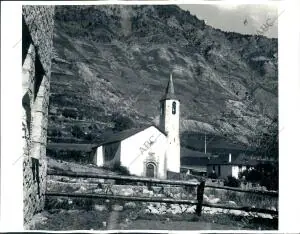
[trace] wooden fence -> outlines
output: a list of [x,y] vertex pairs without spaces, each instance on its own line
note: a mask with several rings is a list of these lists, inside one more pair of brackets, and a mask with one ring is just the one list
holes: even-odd
[[80,178],[85,178],[104,179],[125,182],[137,183],[139,182],[144,183],[148,185],[165,184],[169,185],[186,186],[196,187],[196,200],[188,199],[178,199],[155,197],[145,197],[123,196],[116,195],[110,194],[87,194],[56,192],[46,192],[46,196],[72,197],[83,198],[105,199],[118,200],[129,201],[152,202],[162,203],[181,204],[196,205],[196,214],[200,216],[201,215],[202,207],[206,207],[226,209],[231,210],[239,210],[243,211],[250,212],[264,213],[278,216],[278,211],[274,210],[270,210],[261,208],[248,207],[234,206],[229,206],[218,204],[203,203],[204,188],[206,187],[210,188],[221,189],[229,190],[238,192],[258,194],[264,196],[279,197],[277,192],[264,191],[246,190],[236,188],[221,186],[209,185],[205,185],[205,180],[198,182],[187,181],[169,180],[164,180],[153,178],[147,178],[127,176],[117,175],[103,175],[88,173],[64,172],[48,171],[48,175],[56,176],[60,176]]

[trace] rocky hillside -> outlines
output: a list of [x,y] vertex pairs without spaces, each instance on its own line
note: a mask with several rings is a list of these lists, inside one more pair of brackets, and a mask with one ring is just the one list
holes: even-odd
[[54,56],[52,66],[48,140],[52,142],[97,142],[103,133],[121,130],[158,122],[159,102],[167,83],[170,72],[173,72],[175,91],[181,102],[181,127],[182,145],[190,149],[203,150],[203,134],[208,133],[208,150],[252,146],[253,140],[278,114],[277,87],[277,39],[269,39],[262,36],[246,35],[218,30],[208,25],[194,16],[176,6],[57,6],[55,19]]

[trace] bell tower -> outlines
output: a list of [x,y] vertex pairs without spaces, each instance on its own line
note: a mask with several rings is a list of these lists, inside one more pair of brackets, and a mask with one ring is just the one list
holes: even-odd
[[180,172],[180,145],[179,126],[180,108],[180,104],[179,100],[175,97],[173,81],[171,73],[169,80],[166,90],[163,96],[160,101],[160,128],[166,132],[167,136],[166,162],[167,170],[174,172]]

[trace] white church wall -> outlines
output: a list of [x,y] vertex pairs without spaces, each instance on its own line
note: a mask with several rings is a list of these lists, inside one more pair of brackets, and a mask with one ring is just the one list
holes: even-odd
[[153,126],[148,128],[126,139],[121,142],[121,165],[127,167],[130,173],[134,175],[141,176],[146,176],[146,165],[147,161],[154,161],[157,167],[157,178],[166,178],[165,161],[166,140],[166,136]]
[[98,166],[102,166],[104,165],[103,150],[103,146],[98,147],[95,151],[94,160],[94,164],[96,164]]
[[[176,172],[180,173],[180,142],[179,129],[180,107],[180,102],[176,100],[165,100],[165,111],[164,116],[165,114],[164,123],[164,129],[165,131],[168,135],[168,139],[166,155],[167,159],[167,169],[170,171]],[[174,101],[176,104],[176,111],[174,115],[172,112],[172,107]]]

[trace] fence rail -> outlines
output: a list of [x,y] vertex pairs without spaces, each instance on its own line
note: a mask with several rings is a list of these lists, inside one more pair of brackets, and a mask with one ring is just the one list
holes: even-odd
[[[179,204],[196,205],[196,212],[197,214],[201,214],[200,208],[198,200],[175,199],[168,198],[152,197],[141,197],[129,196],[125,196],[106,194],[98,194],[78,193],[74,193],[52,192],[46,192],[46,196],[77,198],[98,199],[108,199],[115,200],[130,201],[149,202],[164,203],[175,204]],[[203,203],[201,208],[204,207],[217,208],[231,210],[237,210],[249,212],[262,213],[274,215],[278,215],[278,211],[259,208],[238,206],[234,207],[230,206],[215,204]]]
[[274,197],[278,197],[278,192],[272,191],[255,190],[247,190],[231,187],[225,186],[209,185],[206,184],[205,187],[210,188],[220,189],[224,190],[237,191],[235,192],[251,193],[256,194],[269,196]]
[[196,187],[197,193],[197,200],[190,200],[176,199],[156,197],[144,197],[124,196],[109,194],[90,194],[74,193],[52,192],[46,192],[46,196],[87,198],[98,199],[103,199],[122,200],[129,201],[152,202],[164,203],[179,204],[183,204],[196,205],[196,214],[200,216],[201,215],[202,207],[206,207],[226,209],[231,210],[239,210],[243,211],[250,212],[264,213],[274,215],[278,215],[278,211],[251,207],[231,206],[216,204],[203,203],[203,199],[204,191],[205,187],[210,188],[221,189],[239,192],[258,194],[260,195],[278,197],[278,192],[251,190],[245,190],[231,187],[210,185],[205,185],[205,180],[198,182],[185,181],[165,180],[150,178],[135,177],[118,175],[103,175],[88,173],[48,171],[47,174],[53,176],[61,176],[77,178],[92,178],[114,180],[118,181],[141,182],[149,184],[165,184],[183,186],[192,186]]
[[264,208],[248,207],[237,206],[235,207],[223,205],[215,204],[204,203],[206,204],[203,204],[204,207],[217,208],[232,210],[237,210],[249,212],[262,213],[274,215],[278,215],[278,211],[276,210],[262,209]]
[[48,192],[44,195],[48,196],[69,197],[87,198],[104,199],[119,200],[130,201],[151,202],[163,203],[178,204],[178,203],[182,204],[197,205],[199,201],[195,200],[175,199],[168,198],[154,197],[142,197],[128,196],[124,196],[108,194],[98,194],[78,193],[68,193],[52,192]]
[[105,179],[121,181],[136,182],[140,182],[156,184],[161,184],[178,185],[191,186],[195,186],[200,185],[200,182],[185,181],[171,180],[164,180],[153,178],[134,177],[130,176],[114,175],[101,175],[97,174],[87,173],[79,172],[81,173],[73,172],[66,172],[48,171],[47,174],[50,175],[59,176],[63,176],[79,178],[79,177],[84,178],[90,178]]

